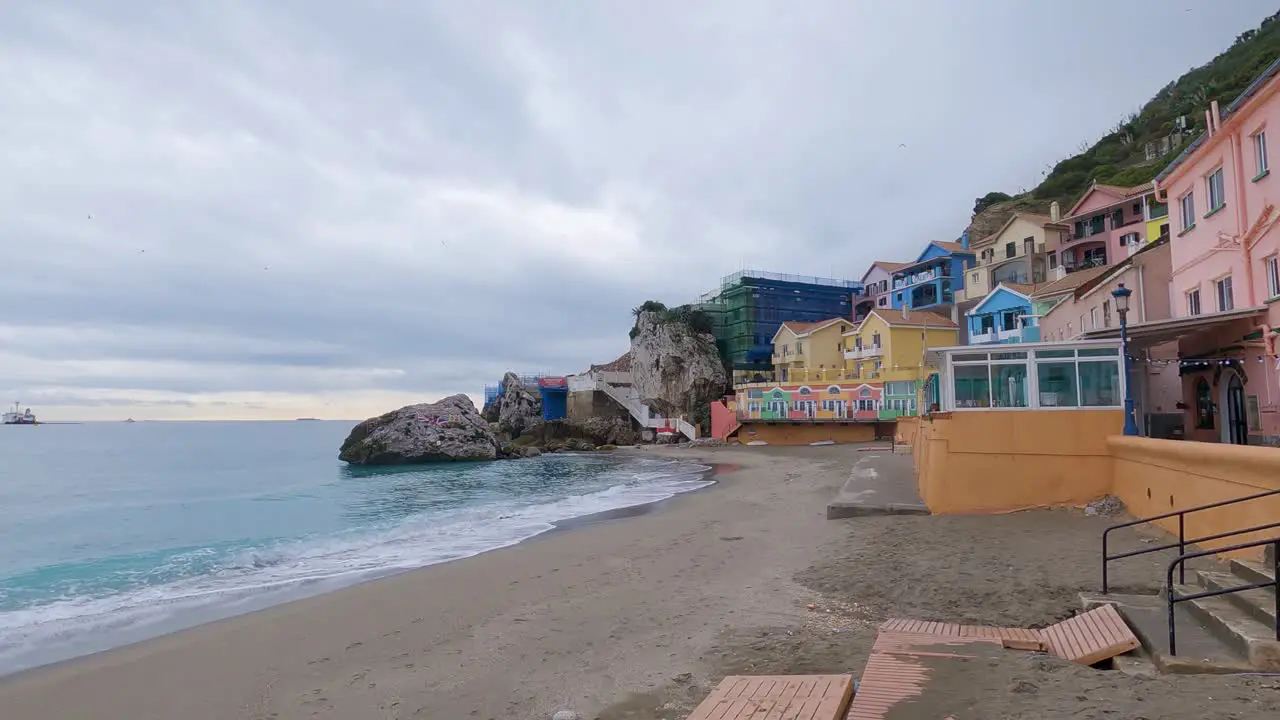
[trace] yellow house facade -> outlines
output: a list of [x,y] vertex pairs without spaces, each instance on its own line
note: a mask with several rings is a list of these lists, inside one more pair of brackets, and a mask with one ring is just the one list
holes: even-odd
[[845,366],[842,335],[852,329],[853,323],[847,319],[838,317],[815,323],[784,322],[773,338],[773,363],[776,380],[782,382],[834,379]]
[[925,382],[937,370],[926,365],[924,359],[928,348],[954,346],[959,344],[959,327],[951,319],[929,311],[876,309],[857,327],[843,333],[846,376],[866,381],[884,383],[883,407],[902,415],[916,415],[923,401],[921,395]]
[[1002,282],[1024,284],[1032,284],[1046,281],[1048,277],[1046,254],[1057,250],[1062,233],[1068,230],[1066,226],[1052,220],[1051,216],[1029,213],[1015,213],[997,233],[973,242],[972,250],[977,256],[977,265],[966,272],[963,291],[956,293],[957,302],[984,298]]

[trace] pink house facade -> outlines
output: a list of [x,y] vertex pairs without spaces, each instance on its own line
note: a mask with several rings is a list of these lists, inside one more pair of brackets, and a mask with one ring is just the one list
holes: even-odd
[[1171,255],[1170,302],[1181,358],[1182,394],[1188,437],[1195,440],[1280,446],[1280,357],[1277,353],[1277,334],[1280,330],[1280,228],[1280,178],[1273,177],[1269,167],[1272,160],[1268,139],[1280,144],[1280,63],[1279,59],[1223,112],[1215,101],[1205,113],[1206,130],[1156,178],[1157,199],[1168,204],[1171,226]]
[[1142,245],[1157,238],[1167,213],[1165,205],[1154,200],[1154,187],[1149,184],[1130,188],[1095,183],[1068,212],[1061,222],[1069,228],[1062,239],[1058,257],[1053,258],[1053,265],[1062,267],[1068,272],[1099,266],[1112,265],[1128,255],[1127,248]]
[[853,298],[854,308],[854,321],[858,322],[865,318],[873,310],[878,308],[883,310],[891,307],[892,272],[909,265],[906,263],[875,261],[861,279],[865,287],[861,294],[855,294]]

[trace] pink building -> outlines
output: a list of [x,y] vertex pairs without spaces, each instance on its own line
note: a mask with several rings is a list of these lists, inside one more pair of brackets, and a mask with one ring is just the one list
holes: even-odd
[[[1270,177],[1268,139],[1280,140],[1280,63],[1278,59],[1222,113],[1216,101],[1205,111],[1206,130],[1156,178],[1157,199],[1168,204],[1172,221],[1170,298],[1173,320],[1163,324],[1164,336],[1175,335],[1180,348],[1184,411],[1190,439],[1280,446],[1280,359],[1277,355],[1277,333],[1280,326],[1280,269],[1277,265],[1280,235],[1274,228],[1280,217],[1280,179]],[[1162,329],[1137,329],[1135,337],[1149,340]]]
[[1162,225],[1167,225],[1167,207],[1154,199],[1154,188],[1150,184],[1129,188],[1100,184],[1095,182],[1075,204],[1061,221],[1069,228],[1063,237],[1057,258],[1051,256],[1051,268],[1060,266],[1067,272],[1113,264],[1127,256],[1127,248],[1142,245],[1159,237]]
[[[1130,246],[1126,257],[1113,266],[1089,269],[1074,273],[1061,280],[1038,287],[1032,299],[1039,318],[1042,342],[1068,341],[1082,335],[1115,337],[1118,333],[1119,319],[1113,294],[1122,284],[1131,291],[1129,322],[1136,327],[1157,324],[1172,318],[1169,291],[1172,268],[1170,238],[1166,235],[1142,246]],[[1186,436],[1186,423],[1180,404],[1182,393],[1177,340],[1144,345],[1129,352],[1134,358],[1132,377],[1137,423],[1145,436],[1163,438],[1182,438]]]
[[894,262],[875,261],[861,279],[864,284],[864,292],[854,296],[854,321],[861,321],[875,309],[887,309],[891,307],[892,273],[910,264]]

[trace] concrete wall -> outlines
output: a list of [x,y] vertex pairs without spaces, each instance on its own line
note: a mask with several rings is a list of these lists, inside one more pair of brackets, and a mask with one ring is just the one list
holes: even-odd
[[[800,425],[794,424],[770,424],[755,422],[746,422],[739,431],[737,437],[738,442],[745,444],[755,441],[763,441],[771,445],[791,446],[802,445],[823,441],[833,441],[841,444],[846,443],[869,442],[877,438],[877,423]],[[886,429],[884,434],[891,434],[891,430]]]
[[1107,445],[1107,436],[1120,433],[1123,426],[1122,410],[1005,411],[959,412],[929,416],[921,420],[914,449],[919,492],[933,513],[1002,512],[1034,507],[1084,503],[1110,492],[1112,460]]
[[621,407],[604,393],[592,390],[587,391],[569,392],[567,399],[567,418],[574,420],[579,420],[594,416],[607,417],[617,417],[629,420],[630,415],[626,409]]
[[[1280,488],[1280,452],[1267,448],[1115,436],[1107,439],[1113,461],[1113,493],[1124,501],[1130,513],[1137,517],[1158,515]],[[1186,533],[1190,539],[1280,521],[1280,500],[1278,496],[1195,513],[1186,516]],[[1277,536],[1274,530],[1204,543],[1205,550]],[[1178,530],[1177,518],[1156,522],[1167,531],[1176,534]],[[1246,557],[1261,557],[1263,551],[1261,547],[1235,554]]]

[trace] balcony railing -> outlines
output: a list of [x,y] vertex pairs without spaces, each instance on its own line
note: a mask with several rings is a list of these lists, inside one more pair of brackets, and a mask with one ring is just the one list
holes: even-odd
[[998,339],[1002,341],[1011,340],[1020,340],[1022,332],[1019,328],[1006,330],[1004,329],[997,330]]
[[880,346],[868,346],[868,347],[848,349],[844,353],[845,360],[853,360],[867,358],[878,357],[883,355],[883,348]]
[[970,336],[970,344],[979,344],[992,343],[997,342],[998,338],[995,330],[981,333],[972,333]]

